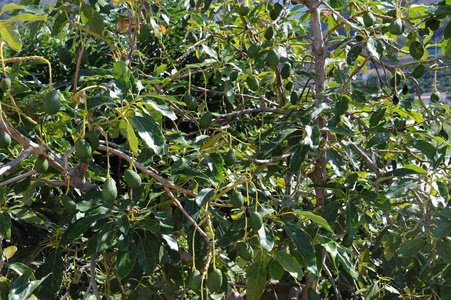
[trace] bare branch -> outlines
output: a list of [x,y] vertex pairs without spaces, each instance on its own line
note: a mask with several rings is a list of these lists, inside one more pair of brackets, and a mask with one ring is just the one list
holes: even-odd
[[0,182],[0,186],[4,186],[9,184],[12,183],[16,182],[27,177],[28,177],[33,175],[38,172],[36,170],[32,170],[26,173],[22,174],[21,174],[10,179],[2,182]]
[[[124,159],[130,163],[132,163],[140,170],[144,173],[150,176],[160,183],[165,187],[167,187],[178,191],[182,193],[196,197],[197,195],[196,193],[192,191],[178,186],[172,183],[166,179],[145,167],[138,162],[127,155],[123,152],[116,149],[110,148],[108,148],[108,151],[113,154],[118,156]],[[98,149],[98,150],[107,151],[107,147],[103,145],[100,145]]]
[[185,216],[188,220],[195,228],[204,239],[206,241],[207,245],[209,248],[213,248],[213,246],[209,238],[206,234],[185,210],[178,199],[174,196],[169,188],[165,187],[164,188],[165,190],[168,195],[173,201],[174,203],[177,207]]
[[18,157],[6,164],[0,167],[0,176],[3,175],[8,175],[10,170],[17,166],[19,164],[31,154],[33,149],[31,148],[26,148]]

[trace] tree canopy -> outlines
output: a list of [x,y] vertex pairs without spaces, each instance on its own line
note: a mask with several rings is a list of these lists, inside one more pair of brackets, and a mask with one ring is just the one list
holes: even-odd
[[[45,5],[36,0],[24,0],[18,4],[4,4],[0,12],[1,103],[0,134],[0,299],[237,299],[365,299],[448,299],[451,289],[450,139],[451,135],[450,108],[444,94],[451,55],[451,3],[447,0],[434,4],[399,1],[330,0],[260,1],[165,0],[151,1],[118,0],[60,1]],[[421,96],[430,92],[430,100]]]

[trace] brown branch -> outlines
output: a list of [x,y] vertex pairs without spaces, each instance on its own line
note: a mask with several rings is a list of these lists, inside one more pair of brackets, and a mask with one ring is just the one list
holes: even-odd
[[[130,163],[133,163],[136,168],[155,179],[155,180],[159,182],[165,187],[173,189],[185,194],[190,195],[196,198],[197,194],[190,190],[183,188],[172,183],[166,179],[145,167],[134,159],[127,155],[123,152],[119,150],[112,148],[108,148],[108,152],[120,157],[120,158],[124,159]],[[102,151],[107,151],[107,147],[101,144],[98,149]]]
[[169,197],[173,200],[174,203],[177,207],[185,216],[188,220],[195,228],[204,239],[206,241],[207,245],[209,248],[213,248],[213,246],[208,236],[207,235],[192,218],[186,211],[183,207],[178,199],[176,198],[168,187],[164,187],[164,189]]
[[33,149],[31,148],[26,148],[20,155],[13,160],[8,163],[7,163],[0,167],[0,176],[6,174],[4,175],[8,175],[10,170],[17,166],[19,164],[31,154]]
[[261,108],[249,109],[245,109],[243,110],[225,114],[218,115],[215,119],[214,123],[228,123],[234,120],[238,120],[242,115],[247,115],[260,113],[267,112],[271,113],[287,115],[291,115],[294,111],[275,108],[269,108],[259,107]]
[[37,172],[36,170],[32,170],[26,173],[22,174],[21,174],[10,179],[6,180],[2,182],[0,182],[0,186],[4,186],[9,184],[12,183],[16,182],[27,177],[31,176]]

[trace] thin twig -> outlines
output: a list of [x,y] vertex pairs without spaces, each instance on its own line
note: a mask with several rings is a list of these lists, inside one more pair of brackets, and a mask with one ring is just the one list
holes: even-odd
[[183,207],[178,199],[173,195],[171,191],[168,187],[164,187],[164,189],[169,197],[173,200],[174,203],[178,208],[185,216],[188,220],[195,228],[204,239],[206,242],[208,247],[212,249],[213,246],[208,236],[191,217],[186,211]]
[[0,181],[0,186],[4,186],[9,184],[12,183],[16,182],[27,177],[31,176],[37,172],[36,170],[32,170],[26,173],[22,174],[21,174],[5,181],[1,182]]
[[124,159],[130,163],[133,163],[136,168],[140,170],[144,173],[150,176],[160,183],[164,186],[178,191],[182,193],[196,197],[197,195],[196,193],[190,190],[183,188],[172,183],[166,179],[145,167],[134,159],[123,152],[119,150],[109,147],[107,150],[107,147],[101,144],[97,150],[105,151],[109,150],[108,151],[113,154],[119,157]]
[[8,175],[8,171],[9,171],[15,167],[19,164],[31,154],[33,150],[32,148],[26,148],[20,155],[13,160],[8,163],[7,163],[0,167],[0,176],[6,174],[4,175]]
[[[95,273],[96,273],[95,269],[96,263],[92,264],[94,263],[91,263],[90,270],[90,285],[92,286],[93,292],[96,297],[97,300],[101,300],[101,297],[100,297],[97,285],[95,278]],[[92,254],[91,257],[91,261],[93,261],[95,262],[95,254]]]

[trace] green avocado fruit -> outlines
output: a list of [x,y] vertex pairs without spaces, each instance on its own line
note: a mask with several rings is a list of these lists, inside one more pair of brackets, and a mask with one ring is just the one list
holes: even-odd
[[286,79],[290,76],[290,72],[291,68],[290,63],[289,65],[288,63],[284,65],[281,70],[280,74],[282,78],[282,79]]
[[114,179],[110,178],[108,178],[104,183],[102,190],[102,196],[104,199],[105,200],[110,202],[114,201],[117,197],[118,193],[116,183]]
[[213,292],[217,290],[222,286],[223,280],[222,273],[220,270],[216,269],[216,270],[211,271],[208,277],[207,282],[207,286],[209,290]]
[[49,162],[48,161],[44,155],[39,155],[36,161],[34,166],[34,170],[35,170],[39,173],[43,173],[47,171],[49,166]]
[[58,90],[53,90],[44,95],[42,99],[43,101],[43,109],[46,114],[55,114],[59,111],[61,106],[61,102]]
[[189,286],[192,290],[196,292],[200,291],[202,282],[202,274],[197,270],[195,270],[191,275],[189,281]]
[[0,148],[4,149],[8,148],[11,144],[11,136],[9,134],[2,130],[0,130]]
[[270,40],[273,38],[274,32],[274,31],[273,27],[269,26],[271,27],[268,27],[264,34],[265,39],[269,41]]
[[184,102],[189,110],[195,110],[197,108],[198,104],[196,98],[191,95],[187,94],[185,94],[183,98]]
[[4,73],[0,75],[0,88],[4,91],[10,90],[11,88],[11,79]]
[[224,156],[224,162],[226,165],[227,166],[231,166],[235,164],[236,162],[236,151],[234,149],[230,149]]
[[413,77],[414,77],[418,79],[423,77],[425,70],[425,66],[421,64],[416,67],[415,68],[413,71]]
[[241,193],[237,191],[233,191],[230,195],[230,202],[233,206],[235,208],[239,208],[243,207],[244,203],[244,199]]
[[124,173],[124,177],[125,181],[130,188],[135,189],[139,188],[141,186],[142,182],[140,177],[138,173],[133,170],[129,169],[126,169]]
[[100,145],[99,136],[97,132],[95,131],[88,131],[85,133],[85,137],[86,141],[90,144],[91,148],[91,150],[95,150],[98,149],[99,145]]
[[432,93],[430,98],[431,102],[439,102],[441,100],[441,96],[440,92],[436,91]]
[[241,16],[245,16],[249,13],[250,9],[247,3],[245,2],[241,4],[239,8],[239,11],[238,11]]
[[239,255],[243,260],[249,261],[253,259],[254,252],[253,251],[252,247],[248,244],[244,242],[240,242],[237,247]]
[[279,63],[280,58],[280,54],[274,49],[270,49],[268,52],[267,57],[267,62],[268,66],[274,67],[278,65]]
[[259,87],[259,82],[254,76],[250,75],[249,75],[246,80],[248,86],[250,90],[255,91],[257,91]]
[[255,211],[251,213],[251,215],[249,219],[249,223],[251,228],[257,231],[263,226],[263,221],[262,216],[257,212]]
[[201,117],[199,121],[199,124],[202,129],[208,129],[210,126],[212,122],[212,114],[209,110],[208,112],[205,112]]
[[260,52],[261,48],[260,44],[256,43],[250,45],[247,51],[247,54],[249,58],[255,58],[258,54]]
[[392,22],[389,26],[389,30],[391,34],[397,35],[401,35],[403,32],[403,24],[401,19],[397,18],[396,19],[392,21]]
[[373,14],[372,12],[366,12],[363,14],[363,18],[364,24],[366,27],[370,27],[374,25],[376,21],[376,19]]
[[92,150],[91,145],[84,139],[83,138],[79,138],[75,143],[75,152],[77,156],[80,160],[81,162],[85,163],[89,162],[90,156],[91,158]]
[[66,47],[62,46],[58,46],[57,50],[57,54],[60,61],[66,66],[71,64],[72,62],[72,56],[70,52]]

